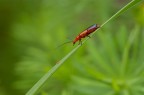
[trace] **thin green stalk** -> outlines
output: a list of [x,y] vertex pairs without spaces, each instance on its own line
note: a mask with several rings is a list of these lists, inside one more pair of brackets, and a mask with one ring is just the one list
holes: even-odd
[[126,11],[135,5],[139,2],[143,0],[133,0],[130,2],[121,9],[111,17],[105,22],[100,26],[102,27],[103,26],[111,20],[118,16],[122,13]]
[[59,70],[58,69],[64,62],[65,60],[66,62],[66,58],[67,59],[81,46],[79,45],[75,48],[63,58],[58,62],[57,63],[57,64],[48,71],[36,84],[25,94],[28,95],[33,95],[35,92],[36,94],[36,92],[46,81],[46,80],[50,78],[50,75],[51,77],[53,73],[57,71],[55,70]]
[[[63,58],[53,67],[37,82],[26,94],[27,95],[32,95],[36,93],[40,88],[40,86],[41,88],[43,84],[51,77],[53,73],[57,71],[57,70],[66,60],[67,59],[82,45],[79,45],[76,47]],[[113,19],[118,16],[122,13],[126,11],[126,10],[130,8],[139,2],[143,0],[133,0],[121,9],[115,14],[100,26],[102,27],[107,23]],[[82,42],[84,43],[90,38],[87,38],[87,39]],[[92,36],[94,34],[93,32]]]

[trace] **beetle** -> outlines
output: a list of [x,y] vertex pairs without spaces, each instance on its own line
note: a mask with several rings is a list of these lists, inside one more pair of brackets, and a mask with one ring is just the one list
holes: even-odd
[[91,38],[90,37],[89,34],[93,33],[93,32],[99,28],[100,28],[100,25],[96,24],[95,24],[91,26],[82,32],[77,36],[76,37],[73,41],[73,45],[75,45],[76,42],[79,41],[79,44],[83,44],[82,43],[81,39],[87,37]]

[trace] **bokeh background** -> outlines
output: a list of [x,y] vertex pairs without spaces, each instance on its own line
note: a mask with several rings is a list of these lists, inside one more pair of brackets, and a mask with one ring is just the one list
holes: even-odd
[[[78,33],[82,31],[91,25],[96,23],[101,25],[103,23],[131,0],[0,0],[0,95],[24,95],[42,76],[77,45],[73,46],[72,43],[66,44],[60,47],[59,46],[65,42],[73,40]],[[144,3],[142,2],[135,6],[112,21],[107,23],[104,27],[95,33],[91,39],[90,39],[77,50],[62,66],[48,81],[39,91],[37,94],[40,95],[144,95]]]

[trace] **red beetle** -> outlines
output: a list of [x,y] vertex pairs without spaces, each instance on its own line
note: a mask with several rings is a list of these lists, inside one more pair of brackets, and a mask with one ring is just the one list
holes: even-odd
[[99,28],[100,28],[100,25],[96,24],[95,24],[91,26],[82,32],[77,36],[76,37],[73,41],[73,46],[78,40],[80,45],[81,43],[82,45],[82,43],[81,39],[87,37],[85,36],[90,37],[89,34],[93,33],[93,32]]

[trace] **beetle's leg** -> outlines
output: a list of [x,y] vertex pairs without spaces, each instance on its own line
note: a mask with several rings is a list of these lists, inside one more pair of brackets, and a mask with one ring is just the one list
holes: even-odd
[[75,43],[75,41],[73,44],[74,47]]
[[80,45],[82,45],[82,41],[80,39]]
[[80,38],[78,46],[79,44],[82,45],[82,42]]
[[82,41],[80,39],[80,45],[82,45]]
[[91,38],[88,34],[87,37]]

